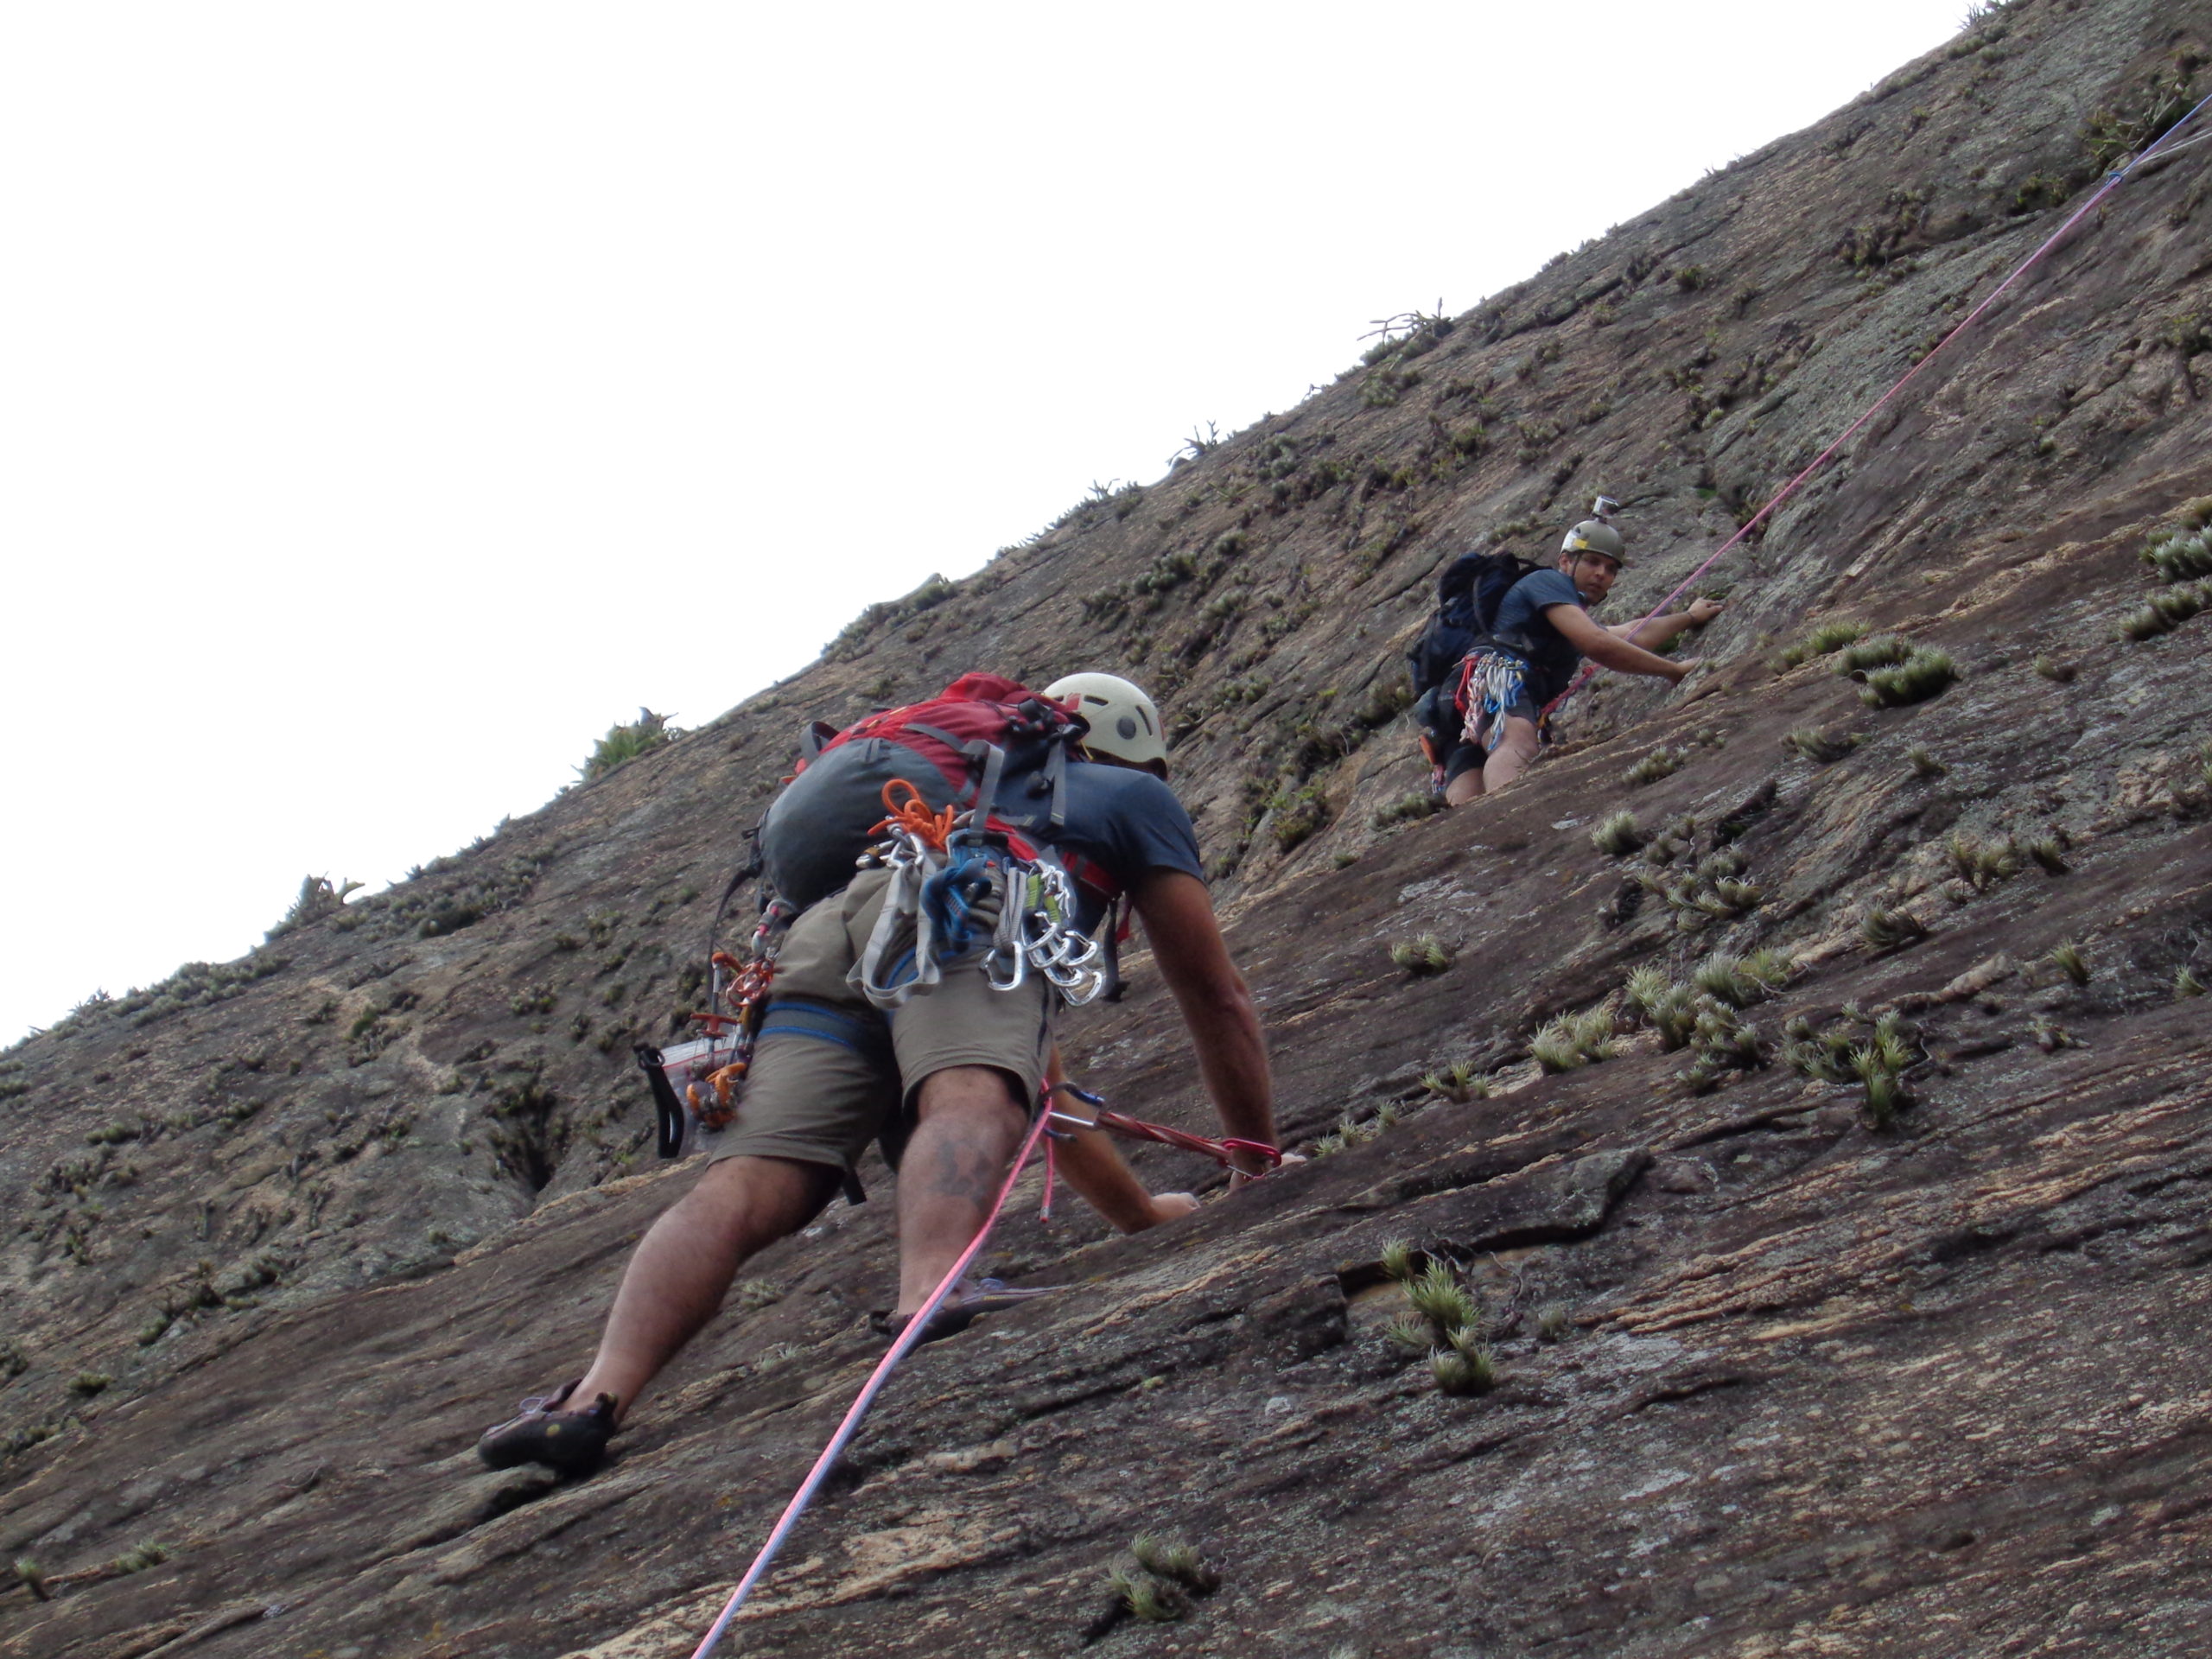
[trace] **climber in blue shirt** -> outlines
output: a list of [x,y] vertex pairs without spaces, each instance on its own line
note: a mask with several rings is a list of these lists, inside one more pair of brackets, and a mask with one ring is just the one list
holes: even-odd
[[1681,681],[1700,665],[1699,658],[1678,662],[1656,654],[1655,649],[1711,620],[1721,609],[1720,601],[1700,597],[1684,611],[1635,623],[1601,626],[1587,613],[1610,593],[1624,561],[1624,542],[1618,531],[1600,518],[1592,518],[1567,531],[1554,569],[1535,570],[1518,581],[1498,602],[1492,626],[1463,660],[1453,702],[1465,724],[1459,740],[1445,759],[1447,803],[1457,806],[1513,781],[1535,756],[1542,741],[1542,709],[1569,687],[1584,658],[1618,671]]

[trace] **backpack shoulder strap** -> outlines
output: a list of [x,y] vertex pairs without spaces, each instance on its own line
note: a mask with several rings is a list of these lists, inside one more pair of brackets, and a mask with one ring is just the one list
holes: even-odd
[[817,758],[826,745],[840,734],[840,729],[824,721],[816,720],[802,731],[800,744],[802,754],[809,760]]
[[987,824],[995,804],[1006,760],[1006,753],[1002,747],[977,740],[966,747],[971,761],[980,760],[982,768],[972,811],[972,822],[979,827]]

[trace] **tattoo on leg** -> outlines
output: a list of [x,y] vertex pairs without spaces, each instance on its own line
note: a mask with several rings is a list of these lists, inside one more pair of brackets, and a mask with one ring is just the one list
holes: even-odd
[[988,1154],[950,1142],[938,1147],[935,1169],[931,1173],[931,1191],[941,1196],[963,1198],[980,1208],[986,1207],[995,1195],[999,1172]]

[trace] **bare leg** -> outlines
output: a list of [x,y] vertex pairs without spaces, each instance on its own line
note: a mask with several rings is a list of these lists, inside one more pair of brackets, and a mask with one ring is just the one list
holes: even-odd
[[806,1224],[827,1200],[840,1173],[828,1166],[775,1158],[737,1156],[711,1163],[690,1193],[660,1217],[635,1249],[613,1306],[596,1357],[569,1401],[574,1408],[588,1405],[601,1393],[614,1396],[620,1421],[647,1383],[717,1312],[740,1267],[761,1249]]
[[896,1313],[913,1313],[982,1229],[1027,1125],[1027,1115],[1006,1075],[994,1067],[955,1066],[931,1074],[919,1087],[917,1128],[903,1154],[897,1193],[900,1249],[900,1285]]
[[1539,752],[1541,740],[1535,723],[1522,717],[1508,715],[1499,744],[1492,752],[1482,772],[1484,793],[1492,793],[1516,779]]
[[1474,767],[1451,779],[1446,786],[1446,799],[1447,806],[1458,807],[1480,797],[1485,791],[1485,767]]

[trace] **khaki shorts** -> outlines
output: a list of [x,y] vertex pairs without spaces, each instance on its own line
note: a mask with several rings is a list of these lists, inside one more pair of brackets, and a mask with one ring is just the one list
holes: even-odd
[[701,1141],[711,1161],[738,1155],[778,1157],[849,1170],[871,1141],[880,1141],[893,1168],[912,1128],[915,1095],[925,1077],[952,1066],[984,1065],[1007,1074],[1033,1112],[1039,1103],[1058,1001],[1040,976],[1009,993],[992,989],[978,963],[944,966],[941,982],[918,993],[895,1014],[876,1008],[847,980],[875,925],[889,872],[863,871],[845,889],[809,908],[791,925],[777,959],[772,995],[735,1122]]

